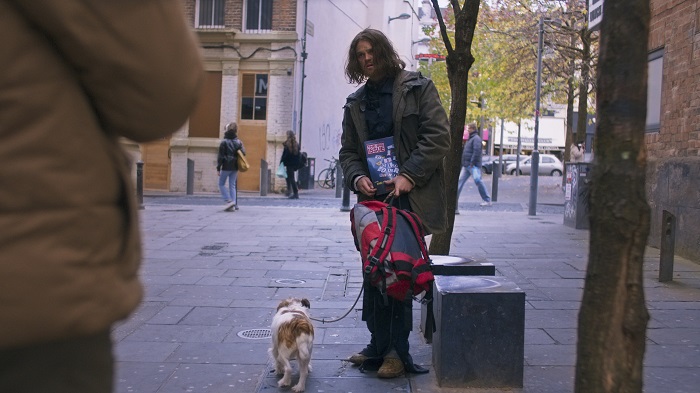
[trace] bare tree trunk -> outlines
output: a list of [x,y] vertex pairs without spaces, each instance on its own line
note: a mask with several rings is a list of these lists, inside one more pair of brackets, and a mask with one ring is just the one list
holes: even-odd
[[581,79],[579,87],[578,120],[576,134],[573,142],[585,141],[588,115],[588,94],[590,75],[590,63],[591,59],[590,48],[591,33],[583,29],[580,34],[582,48],[581,71]]
[[[567,101],[566,124],[566,130],[564,154],[561,160],[565,163],[569,161],[571,145],[574,140],[573,131],[574,106],[575,96],[574,76],[575,70],[575,59],[571,57],[569,67],[570,75],[567,81]],[[562,176],[562,187],[565,187],[568,167],[564,164],[564,176]],[[575,46],[575,36],[571,35],[571,45]]]
[[643,284],[643,256],[649,231],[650,212],[645,195],[646,155],[644,142],[647,84],[647,45],[650,13],[649,0],[618,0],[605,3],[601,40],[598,82],[597,113],[597,126],[595,142],[596,160],[592,173],[589,259],[582,304],[579,316],[575,389],[577,393],[642,392],[646,328],[649,317],[645,304]]
[[446,58],[448,77],[450,83],[452,103],[449,116],[450,120],[451,147],[445,160],[446,166],[445,178],[446,194],[446,204],[448,219],[448,227],[445,233],[434,235],[431,241],[429,253],[436,255],[448,255],[450,251],[451,241],[454,225],[454,215],[457,205],[457,190],[459,173],[461,169],[462,140],[466,116],[468,73],[474,61],[471,51],[471,47],[478,16],[480,0],[466,0],[464,6],[460,7],[457,0],[450,0],[455,16],[455,42],[454,49],[450,43],[437,0],[431,0],[437,15],[442,37],[448,53]]

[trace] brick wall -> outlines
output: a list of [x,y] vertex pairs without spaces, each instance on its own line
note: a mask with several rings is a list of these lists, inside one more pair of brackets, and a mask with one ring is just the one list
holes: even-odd
[[296,31],[297,5],[297,0],[273,0],[273,14],[272,29],[278,31]]
[[645,136],[650,160],[674,157],[700,157],[700,3],[695,0],[651,0],[652,18],[649,43],[649,51],[664,48],[661,120],[661,130],[657,133],[650,133]]
[[662,48],[664,52],[661,106],[661,123],[659,132],[647,133],[645,138],[648,155],[647,194],[652,216],[649,244],[657,247],[660,243],[662,227],[661,219],[663,211],[667,210],[676,216],[676,254],[700,262],[700,2],[696,0],[652,0],[649,45],[650,52]]

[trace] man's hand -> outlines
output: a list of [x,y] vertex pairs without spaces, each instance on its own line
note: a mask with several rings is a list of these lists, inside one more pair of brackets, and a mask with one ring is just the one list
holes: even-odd
[[385,183],[389,188],[393,187],[395,197],[397,197],[404,193],[410,192],[414,187],[412,182],[402,175],[399,175],[394,178],[390,180],[385,182]]
[[366,176],[362,176],[361,178],[357,180],[356,189],[363,194],[372,198],[376,193],[376,189],[370,179]]

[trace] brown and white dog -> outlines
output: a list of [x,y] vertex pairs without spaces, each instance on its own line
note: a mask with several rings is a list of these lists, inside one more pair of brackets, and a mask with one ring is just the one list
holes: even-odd
[[272,341],[272,346],[269,351],[275,363],[275,370],[278,375],[285,374],[278,382],[278,387],[286,387],[291,385],[291,377],[292,369],[290,361],[294,357],[298,358],[300,376],[297,384],[291,389],[295,392],[303,392],[308,374],[312,368],[310,363],[313,346],[314,328],[309,317],[310,302],[306,299],[288,298],[279,304],[271,325]]

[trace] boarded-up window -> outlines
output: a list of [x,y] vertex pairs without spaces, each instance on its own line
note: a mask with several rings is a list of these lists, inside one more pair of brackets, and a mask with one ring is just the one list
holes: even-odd
[[215,72],[207,72],[203,90],[198,103],[193,113],[190,118],[189,127],[189,137],[198,137],[219,138],[221,103],[221,90],[222,74],[219,70]]
[[242,76],[241,119],[252,120],[266,120],[267,104],[268,78],[268,74],[245,74]]

